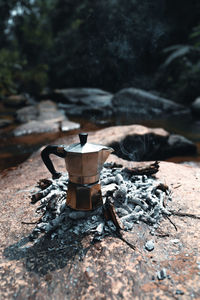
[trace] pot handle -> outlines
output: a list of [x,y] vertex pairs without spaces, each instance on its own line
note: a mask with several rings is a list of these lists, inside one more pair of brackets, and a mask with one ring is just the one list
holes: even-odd
[[53,154],[59,157],[64,158],[66,157],[66,152],[64,148],[64,146],[60,145],[48,145],[47,147],[43,149],[41,153],[41,157],[45,165],[52,175],[52,178],[55,179],[59,178],[62,174],[56,171],[51,160],[49,156],[51,154]]

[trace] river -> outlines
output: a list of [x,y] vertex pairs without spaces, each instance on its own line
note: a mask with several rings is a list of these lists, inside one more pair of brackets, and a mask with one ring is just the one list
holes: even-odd
[[[0,152],[0,171],[8,168],[17,166],[20,163],[27,159],[33,152],[37,150],[42,146],[52,142],[58,138],[67,136],[83,131],[87,132],[97,130],[108,126],[115,125],[130,125],[131,121],[127,119],[123,120],[116,119],[108,120],[104,123],[100,125],[81,119],[73,118],[72,121],[78,122],[82,125],[80,129],[65,133],[48,133],[36,135],[31,135],[19,137],[13,137],[11,133],[12,129],[17,125],[13,125],[1,131]],[[200,165],[200,121],[195,120],[189,122],[184,120],[180,121],[158,120],[151,120],[149,121],[138,121],[137,124],[139,124],[154,128],[161,127],[172,133],[180,134],[191,140],[197,144],[198,150],[197,155],[191,156],[184,156],[174,157],[167,159],[167,161],[178,162],[187,162],[191,164]]]

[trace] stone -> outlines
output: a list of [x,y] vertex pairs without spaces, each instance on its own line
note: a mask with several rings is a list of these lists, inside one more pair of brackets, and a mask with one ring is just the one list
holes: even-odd
[[77,104],[80,100],[81,99],[85,99],[98,96],[104,96],[111,95],[110,93],[100,89],[92,88],[69,88],[65,89],[58,89],[54,90],[54,97],[52,97],[58,101],[66,103],[73,103]]
[[64,110],[58,109],[56,103],[50,100],[44,100],[37,104],[21,108],[21,109],[17,110],[16,115],[16,120],[21,123],[25,123],[16,128],[13,133],[16,136],[30,135],[30,134],[51,132],[53,133],[61,131],[64,132],[80,128],[80,124],[68,120],[68,119],[65,115]]
[[163,269],[157,272],[157,278],[160,280],[162,280],[166,278],[167,276],[166,270],[164,267]]
[[72,121],[66,120],[64,120],[61,122],[60,129],[62,132],[66,132],[72,130],[78,129],[80,128],[80,124]]
[[53,112],[57,111],[57,106],[55,102],[51,100],[42,100],[44,101],[40,101],[37,106],[40,113],[41,115],[42,113],[47,111],[47,112],[51,111]]
[[14,136],[22,136],[34,134],[39,134],[43,133],[54,132],[54,133],[59,131],[59,123],[45,122],[37,121],[39,120],[33,120],[35,121],[30,121],[19,126],[13,131]]
[[26,106],[17,110],[16,113],[16,121],[22,123],[24,123],[35,120],[37,119],[39,112],[38,114],[38,110],[36,106],[34,105],[29,105],[31,106]]
[[164,154],[163,152],[164,157],[179,156],[185,155],[194,154],[196,153],[197,149],[196,145],[194,143],[183,136],[175,134],[171,134],[169,137],[167,142],[168,146],[167,148],[167,144],[165,149],[163,149]]
[[146,242],[145,247],[146,250],[150,251],[154,250],[154,241],[152,240],[150,240]]
[[176,291],[176,295],[184,295],[184,292],[181,290],[177,289]]
[[[176,224],[177,232],[168,219],[163,219],[154,235],[155,249],[150,253],[144,249],[144,243],[151,239],[150,228],[147,224],[135,224],[131,232],[122,231],[123,237],[121,239],[113,234],[100,241],[92,241],[90,235],[76,235],[71,233],[61,240],[55,236],[51,237],[45,234],[40,242],[31,243],[27,237],[36,225],[24,222],[37,222],[40,216],[35,214],[36,207],[30,204],[29,195],[39,179],[49,177],[49,173],[42,163],[39,151],[31,156],[27,161],[11,171],[5,171],[0,174],[0,208],[1,212],[0,249],[1,260],[0,265],[0,291],[2,299],[13,299],[17,297],[21,299],[63,299],[67,298],[72,299],[116,298],[131,299],[167,299],[176,293],[177,289],[184,291],[184,297],[188,300],[193,293],[198,300],[200,291],[198,270],[196,262],[200,262],[200,242],[199,219],[187,217],[170,216],[171,221]],[[193,214],[200,216],[199,193],[200,169],[189,166],[166,162],[160,162],[159,172],[155,175],[157,179],[169,186],[172,191],[172,201],[166,205],[168,209]],[[110,155],[108,161],[117,163],[130,168],[145,164],[145,162],[136,162],[126,161],[114,155]],[[160,271],[167,268],[166,275],[170,274],[171,280],[159,280],[155,275],[155,269]],[[98,132],[89,134],[89,139],[100,144],[106,133],[101,131],[98,138]],[[69,144],[78,140],[76,135],[54,141],[58,144]],[[55,157],[55,168],[62,172],[67,172],[60,158]],[[184,246],[178,252],[171,242],[172,239],[179,239]],[[132,243],[137,249],[133,250],[127,244]]]
[[192,111],[194,114],[195,115],[199,117],[200,115],[200,97],[199,97],[192,103],[191,107]]
[[14,107],[20,107],[24,106],[27,102],[27,98],[23,95],[10,95],[10,96],[4,99],[3,102],[5,106]]
[[4,118],[0,119],[0,129],[8,126],[12,124],[13,123],[12,120]]
[[[144,126],[140,125],[130,125],[128,126],[115,126],[104,129],[98,131],[98,139],[100,139],[100,143],[112,147],[114,150],[114,152],[117,156],[127,160],[141,161],[152,160],[161,160],[170,157],[180,155],[191,154],[195,154],[197,150],[196,145],[187,139],[181,136],[177,135],[170,135],[170,133],[165,130],[161,128],[148,128]],[[95,132],[93,138],[95,143]]]
[[152,118],[156,119],[165,119],[173,117],[179,117],[184,116],[190,117],[190,109],[187,108],[170,100],[160,97],[149,92],[131,87],[132,88],[127,88],[123,89],[116,93],[112,99],[112,102],[114,114],[120,123],[120,119],[124,117],[128,120],[134,122],[138,120],[151,120]]
[[53,133],[60,132],[60,131],[65,132],[73,130],[78,129],[80,128],[80,124],[68,120],[64,120],[61,124],[59,122],[55,122],[55,119],[50,120],[48,121],[43,121],[37,120],[28,122],[21,125],[16,128],[13,132],[14,136],[22,136],[34,134],[51,133],[49,132]]
[[111,101],[113,96],[112,94],[105,91],[99,89],[85,88],[78,88],[74,89],[70,89],[54,90],[54,98],[59,102],[59,107],[65,110],[66,116],[77,116],[82,117],[84,114],[84,117],[89,119],[94,122],[99,119],[111,117],[112,113],[112,105]]

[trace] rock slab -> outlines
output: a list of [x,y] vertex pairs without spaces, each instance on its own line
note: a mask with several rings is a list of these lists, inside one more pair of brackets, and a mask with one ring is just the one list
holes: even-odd
[[[58,240],[52,239],[47,235],[40,244],[31,244],[26,238],[35,226],[25,222],[35,222],[39,217],[35,212],[35,206],[31,206],[29,196],[31,191],[39,179],[50,176],[42,162],[38,152],[27,161],[14,170],[1,173],[0,187],[1,191],[0,197],[1,225],[0,237],[1,241],[0,250],[1,255],[0,262],[0,292],[2,299],[111,299],[176,299],[177,295],[184,295],[185,299],[200,299],[199,275],[200,251],[200,243],[199,218],[171,216],[171,222],[167,219],[163,220],[153,237],[155,248],[150,253],[144,249],[145,242],[152,239],[151,228],[144,224],[135,224],[133,232],[124,232],[124,239],[135,245],[136,249],[132,249],[124,242],[115,236],[111,236],[97,243],[93,244],[90,236],[75,236],[64,244]],[[199,193],[200,169],[188,166],[165,162],[161,162],[159,171],[155,176],[171,188],[172,192],[172,202],[166,204],[168,209],[184,213],[200,216]],[[131,167],[141,164],[123,160],[111,154],[109,160]],[[61,171],[65,171],[64,164],[59,158],[55,158],[55,167]],[[101,142],[102,136],[97,133],[89,135],[91,141]],[[66,145],[77,139],[74,137],[64,141]],[[163,276],[161,281],[157,276],[158,272]]]
[[22,124],[17,127],[13,132],[15,136],[22,136],[26,135],[52,132],[67,131],[72,130],[80,128],[80,124],[68,120],[68,119],[65,115],[64,110],[58,109],[57,104],[50,100],[44,100],[38,104],[27,106],[17,110],[16,115],[16,120]]
[[60,102],[59,107],[64,109],[67,116],[72,116],[88,118],[95,123],[99,119],[107,118],[112,116],[112,105],[111,101],[113,96],[111,93],[104,91],[100,89],[88,88],[78,88],[74,89],[70,88],[68,89],[58,89],[54,91],[53,97],[56,101]]
[[185,116],[190,117],[190,109],[187,108],[170,100],[160,97],[149,92],[131,87],[132,88],[126,88],[116,93],[112,99],[113,110],[115,115],[121,119],[120,115],[125,116],[129,119],[133,121],[142,120],[160,119],[164,118],[165,119],[173,117],[178,117]]

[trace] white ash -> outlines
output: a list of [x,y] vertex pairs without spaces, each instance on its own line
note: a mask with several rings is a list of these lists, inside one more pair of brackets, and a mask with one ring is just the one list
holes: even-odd
[[[107,196],[111,201],[120,220],[124,227],[124,230],[134,230],[134,223],[144,222],[152,226],[152,234],[157,227],[162,216],[166,214],[170,214],[165,207],[165,203],[172,198],[168,189],[162,189],[163,184],[151,176],[142,175],[136,176],[129,174],[125,169],[113,167],[113,165],[107,163],[102,170],[100,178],[102,190],[103,202],[105,203]],[[36,192],[41,195],[40,203],[36,211],[41,217],[39,222],[34,229],[30,237],[32,240],[36,240],[43,233],[50,233],[52,239],[58,236],[63,236],[72,233],[77,235],[90,233],[94,234],[95,239],[100,239],[105,236],[116,230],[116,228],[112,221],[106,221],[101,206],[93,211],[83,212],[85,211],[76,211],[66,206],[67,187],[68,181],[68,176],[65,172],[59,179],[50,180],[50,186],[43,190],[37,188]]]

